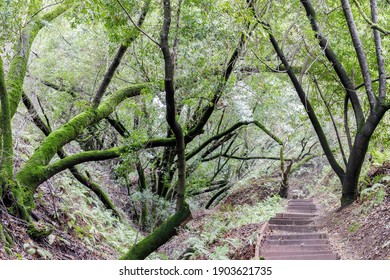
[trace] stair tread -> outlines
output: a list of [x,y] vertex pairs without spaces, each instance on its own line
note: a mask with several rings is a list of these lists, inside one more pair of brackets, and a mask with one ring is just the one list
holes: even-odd
[[267,235],[263,241],[260,251],[266,259],[305,260],[334,260],[338,259],[337,254],[333,253],[326,233],[319,231],[319,228],[315,225],[316,215],[318,208],[312,199],[295,199],[288,202],[287,212],[281,213],[277,213],[274,217],[270,218],[268,223],[271,234]]

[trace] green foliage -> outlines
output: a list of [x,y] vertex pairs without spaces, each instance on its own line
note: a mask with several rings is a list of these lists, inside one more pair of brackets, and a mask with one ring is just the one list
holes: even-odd
[[102,243],[105,243],[117,250],[119,254],[123,253],[133,244],[137,234],[128,224],[122,223],[116,217],[112,215],[112,211],[105,209],[105,207],[96,203],[95,199],[89,196],[83,191],[72,181],[68,183],[61,196],[62,203],[59,209],[59,215],[66,221],[67,227],[69,232],[73,232],[75,237],[82,241],[92,250],[98,250]]
[[348,232],[352,234],[353,233],[354,233],[359,230],[362,225],[358,222],[355,221],[349,226],[348,231]]
[[380,183],[375,183],[373,186],[366,188],[360,192],[360,200],[363,201],[369,200],[372,205],[376,205],[380,204],[384,201],[385,195],[386,197],[385,185]]

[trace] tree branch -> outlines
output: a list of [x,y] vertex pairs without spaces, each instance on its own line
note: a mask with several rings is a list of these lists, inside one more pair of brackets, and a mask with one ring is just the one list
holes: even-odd
[[375,19],[370,20],[368,16],[365,14],[361,5],[357,0],[353,0],[353,1],[357,7],[364,20],[371,26],[371,28],[380,32],[385,36],[390,34],[390,31],[378,25],[377,21],[373,20]]
[[[133,25],[139,32],[143,34],[150,40],[160,48],[161,48],[161,45],[155,40],[145,32],[141,29],[141,25],[140,22],[136,23],[134,21],[131,16],[127,10],[123,5],[121,2],[122,1],[117,0],[117,2],[120,6],[121,8],[126,14],[129,19]],[[146,4],[146,6],[149,6],[150,2],[150,0],[148,0]]]
[[27,71],[27,65],[31,51],[31,47],[35,39],[39,32],[47,23],[52,21],[67,11],[74,0],[65,1],[65,2],[51,11],[27,25],[23,30],[16,48],[17,54],[11,59],[9,70],[6,79],[6,85],[9,96],[10,110],[10,116],[13,117],[17,109],[22,96],[24,79]]
[[[100,200],[107,209],[111,209],[116,216],[121,220],[123,220],[119,212],[116,208],[114,204],[106,193],[100,187],[100,186],[82,174],[75,166],[70,166],[69,170],[76,179],[82,184],[90,190],[95,193]],[[32,118],[35,125],[42,131],[45,136],[48,136],[52,131],[50,127],[46,125],[43,121],[39,116],[37,111],[29,98],[24,92],[23,95],[23,102]],[[66,152],[61,148],[57,153],[60,159],[68,158]],[[48,176],[54,176],[54,174]],[[46,180],[50,178],[45,178]]]
[[[376,53],[378,69],[379,79],[379,99],[381,103],[385,100],[386,92],[386,72],[384,59],[383,55],[382,46],[381,36],[378,30],[377,29],[373,29]],[[378,23],[378,9],[377,5],[376,0],[370,0],[371,5],[371,13],[373,22],[376,24]]]
[[358,60],[364,81],[366,92],[370,105],[371,111],[374,110],[376,103],[376,99],[372,87],[372,82],[366,57],[357,29],[353,16],[351,9],[350,4],[348,0],[341,0],[344,14],[346,19],[349,30]]
[[[105,93],[107,88],[111,82],[114,75],[123,57],[127,50],[129,45],[135,41],[139,34],[139,32],[132,31],[129,36],[126,40],[126,44],[122,44],[119,48],[112,62],[104,76],[103,80],[100,85],[96,93],[92,103],[93,104],[93,108],[97,108],[100,103],[102,98]],[[140,26],[142,26],[149,8],[150,0],[148,0],[145,4],[142,11],[141,15],[139,17],[137,25],[133,22],[137,30],[140,30]],[[127,12],[124,8],[119,0],[117,0],[123,9]]]
[[41,175],[41,169],[49,163],[58,150],[81,134],[83,130],[89,126],[94,124],[107,117],[116,109],[116,107],[126,99],[132,97],[139,95],[141,90],[147,86],[147,84],[141,84],[124,88],[111,95],[109,98],[96,109],[90,108],[71,119],[70,121],[49,134],[31,156],[29,160],[25,164],[19,171],[16,176],[21,185],[32,186],[33,191],[38,186],[32,182],[39,182],[42,180]]
[[334,128],[339,146],[342,156],[345,166],[347,166],[347,160],[343,147],[338,129],[334,118],[330,107],[328,103],[327,103],[320,87],[319,86],[318,82],[315,77],[313,77],[313,81],[320,96],[327,110]]
[[305,108],[307,114],[311,122],[323,149],[332,168],[336,173],[341,181],[342,181],[345,173],[339,164],[338,164],[330,147],[326,136],[311,104],[306,95],[306,94],[293,71],[292,71],[290,66],[283,52],[280,48],[276,40],[273,35],[270,27],[268,23],[262,22],[263,26],[268,33],[271,43],[279,58],[285,66],[288,74],[299,97],[302,104]]
[[197,154],[208,145],[212,142],[218,140],[231,133],[243,126],[249,125],[249,124],[253,122],[243,121],[244,122],[239,122],[235,124],[226,130],[222,132],[211,137],[205,141],[199,146],[195,149],[186,155],[186,160],[188,160],[190,159]]
[[316,14],[310,0],[300,0],[305,9],[312,28],[318,41],[320,46],[325,53],[325,55],[331,63],[345,90],[351,101],[356,120],[357,127],[361,127],[364,122],[364,116],[360,101],[355,89],[353,82],[347,73],[345,69],[330,46],[330,45],[327,39],[323,34],[316,19]]
[[[205,162],[213,160],[217,158],[222,157],[234,159],[239,160],[253,160],[257,159],[270,160],[274,160],[278,161],[282,159],[280,157],[264,156],[253,156],[243,157],[231,155],[229,155],[225,153],[222,154],[214,155],[210,157],[203,159],[202,158],[202,162]],[[284,161],[292,161],[292,159],[284,159]]]

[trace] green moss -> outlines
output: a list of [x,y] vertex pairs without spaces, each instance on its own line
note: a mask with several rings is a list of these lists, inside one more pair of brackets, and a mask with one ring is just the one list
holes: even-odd
[[10,247],[14,245],[14,243],[10,235],[6,229],[4,229],[2,224],[0,222],[0,239],[4,245],[5,249],[7,253],[7,254],[11,255],[12,251],[11,253]]
[[349,226],[348,231],[350,233],[354,233],[359,230],[362,225],[358,222],[355,221]]
[[27,232],[30,237],[34,239],[41,239],[45,238],[51,234],[52,233],[52,229],[51,229],[46,226],[39,224],[35,224],[32,222],[28,225],[27,230]]
[[92,107],[81,113],[59,128],[51,133],[34,152],[33,154],[17,174],[17,179],[22,185],[27,186],[32,190],[35,190],[38,185],[54,174],[45,174],[45,168],[57,152],[58,150],[81,134],[85,128],[96,123],[110,115],[121,102],[130,97],[138,95],[141,89],[147,86],[147,84],[141,84],[139,85],[134,85],[122,89],[113,94],[95,110]]
[[184,203],[182,207],[172,216],[158,228],[155,231],[132,247],[125,255],[120,258],[122,260],[140,260],[144,259],[156,250],[165,243],[172,237],[176,234],[178,228],[191,214],[188,205]]

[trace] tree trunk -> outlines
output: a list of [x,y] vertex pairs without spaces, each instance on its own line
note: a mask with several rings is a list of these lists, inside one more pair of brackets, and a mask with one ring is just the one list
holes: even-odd
[[144,259],[164,244],[172,237],[177,233],[177,229],[191,214],[188,206],[185,202],[179,210],[172,216],[152,233],[144,239],[139,242],[130,249],[125,255],[120,258],[122,260],[142,260]]
[[384,115],[386,111],[385,107],[377,106],[375,110],[370,114],[365,124],[361,130],[357,132],[354,144],[350,154],[346,171],[344,179],[342,183],[342,192],[341,205],[344,206],[352,203],[356,199],[357,195],[358,183],[360,174],[365,158],[368,148],[371,137],[376,128]]

